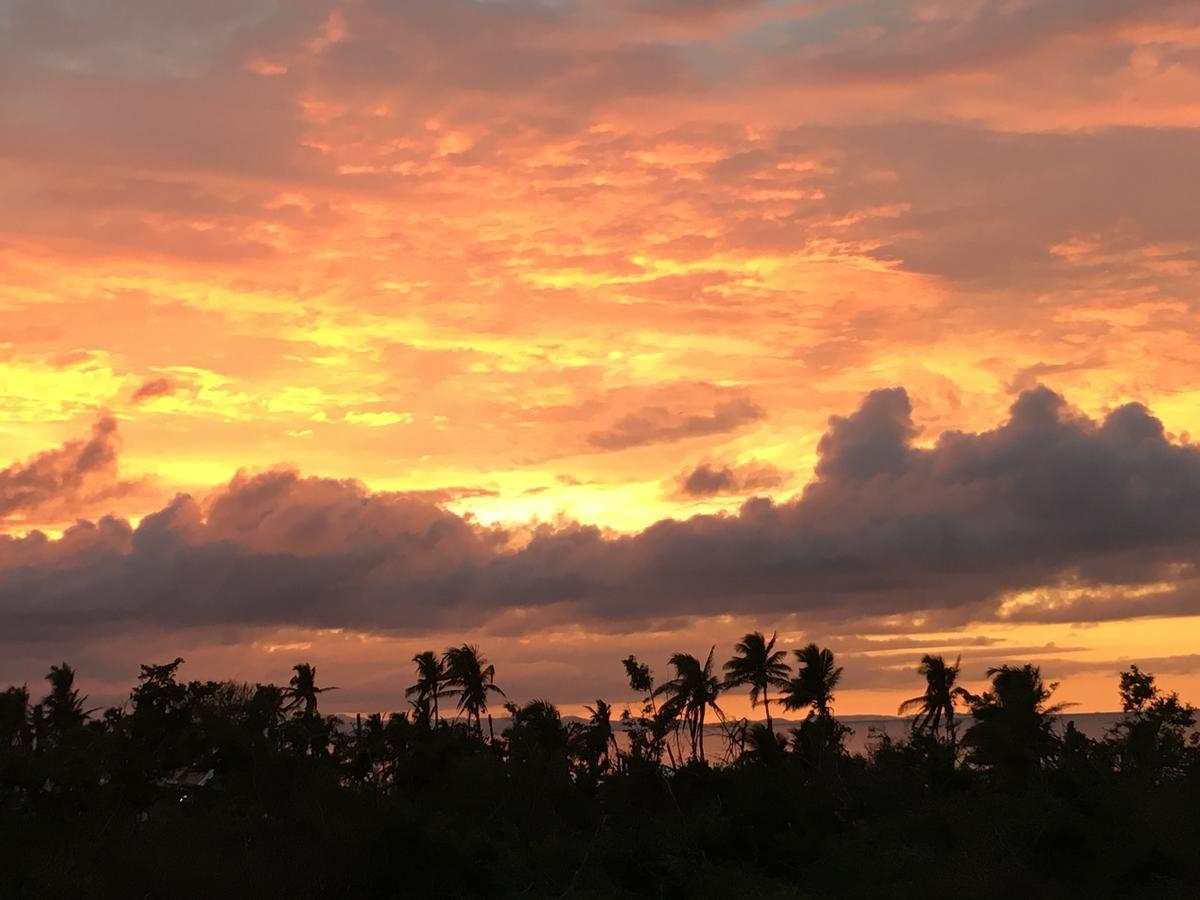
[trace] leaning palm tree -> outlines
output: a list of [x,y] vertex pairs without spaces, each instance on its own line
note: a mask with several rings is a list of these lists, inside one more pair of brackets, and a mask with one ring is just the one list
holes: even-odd
[[303,706],[303,713],[307,718],[316,715],[319,694],[325,692],[338,689],[334,687],[320,688],[316,686],[316,667],[304,662],[294,666],[295,675],[289,680],[289,686],[284,690],[284,694],[288,701],[284,709],[290,711],[299,706]]
[[724,664],[725,678],[723,688],[749,686],[752,707],[756,707],[761,697],[765,711],[768,730],[773,728],[768,693],[770,687],[782,688],[787,686],[792,669],[784,661],[787,652],[774,649],[777,635],[773,634],[769,642],[760,631],[747,634],[735,646],[736,655]]
[[405,690],[406,697],[416,697],[417,705],[426,705],[431,709],[435,726],[440,722],[438,698],[445,693],[444,687],[447,677],[444,661],[432,651],[425,651],[412,657],[417,669],[417,682]]
[[927,680],[924,694],[905,700],[900,706],[898,711],[901,716],[917,711],[913,724],[914,731],[920,732],[928,728],[936,733],[943,720],[946,737],[953,746],[956,737],[955,700],[965,694],[964,689],[956,685],[961,663],[961,655],[952,666],[947,664],[941,655],[924,654],[917,671]]
[[691,654],[677,653],[670,658],[669,663],[675,670],[676,677],[658,687],[654,693],[666,695],[668,699],[663,703],[661,710],[664,715],[681,717],[688,730],[693,758],[704,762],[704,727],[707,710],[711,708],[721,719],[725,718],[716,701],[722,686],[713,671],[714,646],[710,651],[704,664]]
[[443,656],[446,689],[443,695],[458,697],[458,711],[467,713],[468,721],[474,720],[477,735],[482,736],[481,714],[486,714],[489,725],[489,740],[494,742],[493,720],[487,705],[488,695],[493,693],[505,698],[505,694],[494,682],[495,668],[487,662],[476,646],[465,644],[460,647],[449,648]]
[[819,648],[814,642],[795,652],[799,665],[797,672],[784,689],[781,703],[787,710],[811,709],[810,715],[815,714],[818,718],[827,719],[832,717],[834,691],[841,679],[843,668],[834,665],[834,654],[828,649]]

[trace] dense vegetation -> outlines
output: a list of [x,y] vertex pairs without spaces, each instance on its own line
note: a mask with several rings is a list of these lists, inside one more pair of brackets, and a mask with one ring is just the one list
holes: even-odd
[[[301,663],[287,686],[179,681],[181,660],[144,667],[126,705],[89,711],[67,664],[50,668],[46,697],[35,704],[25,686],[0,693],[0,897],[624,897],[692,897],[1193,896],[1200,879],[1200,749],[1193,735],[1194,712],[1135,666],[1119,676],[1124,717],[1101,741],[1055,727],[1052,690],[1034,666],[994,668],[988,691],[975,696],[957,684],[959,666],[932,655],[920,661],[928,688],[901,708],[915,715],[907,740],[877,739],[866,757],[847,754],[833,700],[842,672],[830,651],[811,645],[795,652],[795,668],[771,637],[747,634],[721,672],[709,656],[674,655],[665,681],[632,656],[622,662],[642,705],[620,715],[598,700],[588,721],[566,723],[546,700],[504,705],[511,724],[497,734],[492,709],[506,699],[485,659],[470,645],[417,655],[408,711],[345,722],[322,714],[316,670]],[[718,704],[723,691],[747,690],[767,723],[727,719]],[[806,716],[787,737],[767,725],[780,707]],[[706,725],[721,723],[724,762],[705,743]]]

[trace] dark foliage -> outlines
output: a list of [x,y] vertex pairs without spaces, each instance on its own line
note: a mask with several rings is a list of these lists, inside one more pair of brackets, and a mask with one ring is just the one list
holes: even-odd
[[[794,678],[768,640],[752,633],[739,647],[722,685],[712,660],[678,654],[669,661],[674,678],[657,686],[650,668],[630,656],[623,664],[642,705],[614,726],[611,706],[597,699],[587,720],[568,721],[546,700],[506,704],[510,723],[497,737],[482,726],[490,698],[503,696],[485,659],[472,645],[417,656],[412,712],[358,716],[352,723],[322,714],[316,669],[300,663],[286,687],[178,680],[183,660],[144,666],[125,706],[96,715],[78,694],[69,665],[52,667],[47,697],[35,704],[24,686],[0,692],[0,898],[383,897],[1055,897],[1191,897],[1200,878],[1200,762],[1193,711],[1135,667],[1120,675],[1125,717],[1100,741],[1055,724],[1052,690],[1034,666],[994,669],[989,690],[975,697],[953,684],[959,668],[932,656],[921,660],[929,690],[909,704],[919,712],[908,740],[877,739],[866,756],[848,755],[832,703],[841,673],[830,652],[811,645],[798,652]],[[725,720],[716,701],[725,687],[777,688],[783,706],[808,712],[790,741],[764,724]],[[704,761],[705,711],[723,722],[727,764]],[[454,698],[460,717],[442,716],[437,699]],[[954,715],[968,723],[958,747]]]

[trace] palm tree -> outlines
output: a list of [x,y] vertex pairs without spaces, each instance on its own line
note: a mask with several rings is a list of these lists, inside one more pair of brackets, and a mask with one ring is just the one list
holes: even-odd
[[947,664],[941,655],[924,654],[917,671],[926,679],[926,687],[923,694],[904,701],[897,710],[901,716],[917,710],[913,725],[914,731],[921,732],[927,727],[936,733],[944,718],[946,735],[952,746],[955,742],[956,731],[955,712],[955,698],[966,696],[966,690],[955,685],[961,667],[961,655],[953,666]]
[[502,697],[507,696],[494,682],[495,667],[487,663],[476,646],[465,644],[460,647],[448,649],[443,656],[446,689],[444,695],[458,697],[458,710],[466,713],[469,721],[474,719],[477,734],[482,737],[481,714],[486,714],[489,722],[489,740],[494,742],[493,721],[487,706],[488,694],[497,694]]
[[432,711],[435,727],[440,721],[438,698],[445,693],[443,686],[446,682],[446,670],[443,660],[432,651],[426,651],[413,656],[413,661],[416,665],[418,679],[416,683],[405,690],[406,697],[416,697],[417,705],[429,705]]
[[743,763],[753,763],[765,765],[777,765],[786,759],[787,741],[784,737],[762,723],[753,723],[747,728],[742,752],[737,761]]
[[792,669],[784,662],[786,651],[774,649],[777,635],[773,634],[768,642],[762,633],[756,631],[745,635],[735,646],[736,655],[723,665],[726,676],[723,688],[749,686],[752,707],[756,707],[761,696],[765,711],[768,730],[773,728],[768,693],[770,687],[782,688],[787,686]]
[[1038,666],[1027,664],[1020,667],[1006,665],[987,669],[987,674],[992,680],[991,689],[980,696],[965,694],[972,708],[973,723],[964,736],[964,745],[970,748],[970,762],[988,767],[997,774],[1017,779],[1026,779],[1040,771],[1043,761],[1053,755],[1057,742],[1052,730],[1053,716],[1062,711],[1067,704],[1046,705],[1057,685],[1044,683]]
[[316,714],[319,694],[325,692],[339,689],[335,687],[317,688],[316,683],[316,667],[305,662],[294,666],[295,675],[289,680],[289,687],[285,689],[284,694],[289,699],[285,709],[289,711],[302,704],[304,717],[310,717]]
[[546,700],[536,699],[521,706],[511,702],[504,704],[512,719],[511,727],[503,734],[508,738],[509,759],[517,763],[557,768],[565,774],[567,766],[571,734],[563,724],[560,713],[555,705]]
[[78,690],[74,688],[75,673],[71,666],[64,662],[58,666],[52,665],[45,679],[50,683],[51,691],[43,700],[41,704],[47,726],[55,735],[60,735],[74,728],[82,725],[91,712],[85,711],[83,704],[86,697],[80,697]]
[[594,706],[584,707],[591,714],[583,733],[584,754],[590,766],[598,772],[609,768],[618,751],[615,735],[611,719],[611,706],[602,699],[597,699]]
[[710,651],[704,664],[691,654],[677,653],[670,658],[669,663],[675,670],[676,677],[658,687],[654,693],[667,695],[668,699],[663,703],[662,713],[673,718],[680,716],[688,728],[693,758],[703,762],[705,758],[703,741],[706,712],[710,707],[721,719],[725,718],[716,701],[722,686],[713,671],[714,646]]
[[834,692],[841,678],[843,669],[834,665],[834,654],[828,649],[819,648],[814,642],[794,652],[800,665],[795,676],[789,681],[784,689],[782,703],[787,710],[798,710],[809,708],[820,719],[832,718],[832,704]]
[[640,716],[634,716],[627,707],[621,717],[630,742],[630,753],[635,758],[653,760],[657,765],[664,749],[668,755],[672,769],[677,767],[676,754],[667,737],[674,735],[678,742],[678,732],[675,726],[675,717],[663,714],[658,708],[655,698],[657,692],[651,668],[637,660],[636,656],[630,655],[621,660],[631,689],[645,696]]
[[819,648],[814,642],[801,649],[794,651],[799,664],[796,674],[789,682],[782,695],[782,705],[789,710],[809,709],[808,714],[799,727],[792,729],[797,753],[811,765],[821,769],[831,765],[835,766],[844,752],[843,738],[850,731],[833,717],[833,702],[834,692],[841,679],[843,668],[836,666],[832,650]]

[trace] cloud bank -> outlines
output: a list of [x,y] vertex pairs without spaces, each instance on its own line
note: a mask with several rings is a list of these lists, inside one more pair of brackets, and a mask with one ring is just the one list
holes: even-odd
[[[907,393],[898,388],[871,392],[851,415],[833,417],[819,445],[815,479],[798,496],[783,502],[756,497],[734,514],[663,520],[635,534],[617,535],[579,523],[522,529],[483,526],[418,496],[371,491],[358,482],[307,477],[287,468],[237,477],[204,500],[183,494],[133,527],[119,519],[79,524],[54,541],[40,534],[0,538],[0,606],[9,640],[50,639],[63,634],[141,626],[168,628],[286,625],[406,634],[500,623],[520,633],[570,621],[625,631],[707,615],[799,614],[814,621],[920,615],[944,623],[1007,618],[1052,622],[1200,612],[1194,560],[1200,545],[1200,449],[1171,439],[1151,412],[1139,404],[1122,405],[1097,422],[1073,410],[1061,396],[1043,387],[1021,393],[1003,424],[979,433],[944,431],[930,446],[920,446]],[[69,445],[74,468],[87,470],[91,444]],[[76,482],[62,475],[36,496],[46,503],[55,485],[70,495]],[[34,462],[5,471],[12,484],[27,470],[56,467]],[[92,441],[103,442],[112,426],[102,420]]]

